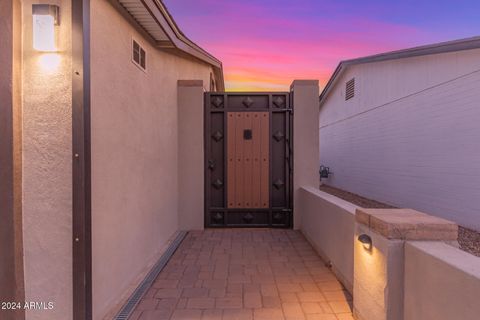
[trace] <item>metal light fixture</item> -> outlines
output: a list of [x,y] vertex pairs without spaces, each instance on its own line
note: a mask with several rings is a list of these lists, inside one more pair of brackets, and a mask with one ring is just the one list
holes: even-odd
[[319,170],[320,178],[320,182],[322,178],[328,178],[329,176],[330,175],[334,173],[330,171],[330,168],[323,165],[321,165]]
[[372,246],[372,240],[370,236],[366,234],[362,234],[358,236],[358,241],[362,243],[363,247],[368,250],[371,250]]
[[59,26],[59,7],[55,5],[43,4],[32,4],[33,26],[33,48],[38,51],[47,52],[52,52],[57,51],[56,43],[55,38],[55,26]]

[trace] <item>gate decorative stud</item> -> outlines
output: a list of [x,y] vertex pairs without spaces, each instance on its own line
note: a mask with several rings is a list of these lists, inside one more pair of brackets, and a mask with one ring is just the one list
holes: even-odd
[[273,100],[273,104],[278,108],[282,108],[284,106],[285,102],[285,101],[282,97],[278,96]]
[[277,179],[273,184],[276,189],[280,189],[284,186],[284,182],[281,179]]
[[223,183],[220,179],[216,179],[212,184],[214,188],[215,187],[217,189],[221,189],[223,187]]
[[223,134],[219,131],[217,131],[212,134],[212,138],[217,142],[218,142],[223,139]]
[[250,97],[246,97],[242,102],[247,108],[251,107],[254,103],[254,102]]
[[214,97],[211,103],[217,108],[219,108],[223,107],[223,98],[219,97],[220,96],[215,96],[217,97]]
[[277,131],[273,136],[273,137],[277,142],[281,141],[284,137],[284,135],[281,131]]

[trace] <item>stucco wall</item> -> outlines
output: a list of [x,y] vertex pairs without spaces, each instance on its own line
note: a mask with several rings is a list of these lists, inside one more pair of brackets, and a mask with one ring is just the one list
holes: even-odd
[[478,295],[480,291],[480,259],[444,243],[438,242],[407,242],[405,248],[405,319],[412,320],[421,320],[425,319],[446,320],[455,319],[470,320],[479,319],[480,307],[478,301]]
[[316,134],[318,113],[318,99],[319,91],[318,80],[294,80],[290,87],[293,98],[294,109],[293,126],[293,221],[293,228],[300,229],[302,225],[302,210],[298,208],[301,204],[299,200],[301,187],[314,187],[318,185],[318,178],[317,174],[318,170],[318,135]]
[[[327,180],[328,184],[371,198],[397,206],[412,208],[454,221],[462,225],[480,230],[480,206],[477,200],[480,189],[480,154],[478,140],[480,134],[478,101],[480,97],[478,87],[480,80],[480,49],[352,66],[346,71],[320,110],[320,163],[330,167],[334,174]],[[346,102],[344,98],[345,82],[355,77],[355,97]]]
[[305,187],[300,189],[299,194],[299,207],[302,217],[302,224],[301,231],[326,262],[330,262],[333,270],[338,278],[351,293],[353,292],[353,277],[354,241],[355,211],[357,207],[350,203],[312,187]]
[[[207,65],[154,49],[107,1],[91,1],[91,55],[92,179],[92,231],[93,253],[93,304],[94,319],[100,319],[118,303],[139,279],[146,266],[158,257],[167,241],[178,228],[178,140],[177,79],[194,79],[209,83],[211,68]],[[147,50],[147,72],[142,71],[131,62],[132,36]]]
[[[352,240],[354,248],[354,255],[353,312],[357,320],[404,320],[403,313],[404,246],[404,240],[388,239],[378,233],[373,231],[363,224],[355,223],[355,234]],[[370,250],[364,248],[363,244],[357,241],[359,234],[366,234],[371,237],[372,245]]]
[[22,73],[23,101],[23,229],[25,284],[25,300],[29,302],[53,302],[53,310],[26,310],[26,319],[63,319],[67,320],[72,318],[72,195],[71,146],[72,142],[71,123],[71,1],[51,1],[50,3],[60,5],[61,25],[57,28],[59,52],[55,53],[38,53],[32,49],[32,1],[23,0],[22,4],[23,24],[23,68]]
[[204,95],[203,82],[194,80],[178,81],[178,185],[179,199],[178,204],[179,226],[179,230],[202,230],[204,227],[204,147],[203,139],[204,127]]

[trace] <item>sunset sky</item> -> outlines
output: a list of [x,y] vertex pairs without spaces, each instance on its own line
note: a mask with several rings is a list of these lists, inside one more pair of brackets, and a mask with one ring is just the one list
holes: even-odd
[[377,0],[244,0],[240,1],[226,0],[163,0],[184,33],[192,40],[221,60],[223,64],[227,91],[268,91],[287,90],[293,79],[319,79],[322,88],[340,60],[426,44],[480,35],[480,1],[408,0],[395,1]]

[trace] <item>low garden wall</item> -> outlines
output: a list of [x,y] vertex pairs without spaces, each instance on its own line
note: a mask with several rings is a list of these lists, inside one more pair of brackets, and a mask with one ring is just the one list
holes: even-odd
[[349,292],[353,294],[353,254],[355,215],[356,206],[346,201],[312,187],[305,187],[300,189],[299,204],[302,215],[301,230],[304,235],[324,260],[330,263],[333,271]]
[[[354,264],[363,259],[354,260],[354,246],[358,244],[355,238],[355,232],[367,233],[372,237],[374,248],[371,252],[360,252],[375,261],[376,252],[388,255],[381,250],[381,242],[403,243],[402,254],[395,254],[387,259],[389,261],[398,256],[399,260],[394,265],[402,264],[401,272],[391,272],[392,263],[385,263],[385,288],[394,283],[400,283],[398,290],[403,298],[386,296],[380,302],[385,305],[385,312],[368,320],[387,319],[423,320],[428,319],[442,320],[453,319],[471,320],[477,319],[480,312],[480,305],[477,300],[480,295],[480,259],[442,241],[418,241],[408,236],[398,240],[392,239],[388,236],[378,234],[372,229],[356,221],[356,214],[358,207],[349,202],[314,188],[306,187],[300,189],[299,200],[299,208],[302,214],[301,231],[324,260],[331,265],[333,271],[349,292],[353,292],[354,284],[361,285],[363,280],[356,277],[362,277],[361,268]],[[361,297],[354,297],[354,307],[364,310]],[[419,233],[414,233],[413,236],[423,236],[432,230],[426,229]],[[391,306],[399,304],[403,307],[392,313]],[[437,219],[429,215],[420,219]],[[362,310],[356,310],[359,318]],[[374,272],[370,265],[369,272]],[[420,227],[424,227],[421,222]]]
[[476,257],[447,244],[440,242],[419,242],[407,242],[405,246],[405,284],[404,309],[405,319],[412,320],[422,320],[426,319],[445,320],[449,319],[476,320],[480,318],[480,305],[479,301],[480,291],[480,258]]

